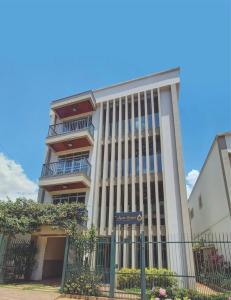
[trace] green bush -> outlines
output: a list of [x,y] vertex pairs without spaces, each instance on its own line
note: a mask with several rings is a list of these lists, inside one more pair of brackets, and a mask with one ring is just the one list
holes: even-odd
[[127,289],[136,288],[140,288],[140,271],[139,269],[131,268],[123,268],[119,270],[117,274],[117,280],[119,289]]
[[66,280],[64,287],[64,293],[69,294],[83,295],[92,296],[98,296],[100,295],[101,277],[93,272],[89,270],[83,270],[79,273],[76,273],[71,276],[68,280]]
[[[177,286],[177,280],[175,277],[176,274],[168,269],[146,268],[145,271],[146,282],[146,286],[148,289],[152,289],[154,285],[154,287],[172,288]],[[124,268],[123,268],[118,271],[117,276],[118,283],[119,289],[140,288],[140,281],[141,277],[140,273],[140,269]]]
[[230,293],[220,293],[217,295],[210,295],[202,294],[194,290],[179,288],[165,288],[167,297],[163,297],[161,298],[159,294],[160,287],[156,287],[156,288],[152,290],[147,292],[147,298],[150,299],[154,300],[156,298],[163,299],[182,300],[229,300],[231,295]]
[[145,271],[146,283],[146,287],[151,289],[154,287],[170,288],[177,287],[177,283],[176,274],[172,271],[168,269],[162,268],[163,269],[151,268],[146,268]]

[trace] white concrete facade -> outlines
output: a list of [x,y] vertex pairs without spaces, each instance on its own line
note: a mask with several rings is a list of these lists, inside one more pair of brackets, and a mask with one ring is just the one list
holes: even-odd
[[[54,201],[70,201],[70,197],[83,197],[79,193],[84,193],[89,215],[88,226],[94,224],[100,237],[110,237],[113,230],[113,217],[115,212],[143,211],[144,220],[143,226],[121,226],[116,232],[117,241],[128,239],[132,241],[131,247],[125,244],[122,253],[117,246],[116,259],[120,267],[137,267],[137,256],[135,242],[143,229],[148,243],[146,259],[148,267],[168,267],[180,274],[193,273],[192,252],[189,247],[182,244],[174,248],[168,247],[164,249],[160,241],[183,240],[190,238],[190,226],[185,187],[180,134],[178,103],[180,78],[178,68],[177,68],[100,89],[92,91],[91,95],[95,100],[94,111],[89,112],[94,126],[93,145],[81,148],[77,148],[56,153],[48,146],[45,163],[49,164],[60,160],[65,154],[69,161],[79,153],[86,153],[91,166],[91,170],[89,178],[90,184],[84,187],[50,191],[41,189],[39,193],[39,201],[45,203]],[[56,116],[54,110],[51,110],[51,125],[65,121],[71,121],[88,115],[87,114],[69,117],[63,120]],[[67,98],[67,104],[72,103],[78,100],[78,95]],[[173,255],[183,258],[180,260],[173,260]],[[65,99],[61,99],[62,105],[65,108]],[[157,246],[153,249],[153,240]],[[81,101],[85,98],[81,95]],[[56,103],[51,105],[56,107]]]
[[189,206],[191,221],[192,233],[196,236],[213,234],[218,237],[222,238],[222,234],[231,234],[231,201],[230,203],[231,195],[231,131],[217,135],[215,138],[199,176],[189,198]]

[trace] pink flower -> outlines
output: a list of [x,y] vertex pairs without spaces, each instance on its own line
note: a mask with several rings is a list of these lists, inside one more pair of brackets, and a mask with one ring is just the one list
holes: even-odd
[[165,297],[166,295],[166,290],[161,288],[160,287],[159,292],[160,296]]

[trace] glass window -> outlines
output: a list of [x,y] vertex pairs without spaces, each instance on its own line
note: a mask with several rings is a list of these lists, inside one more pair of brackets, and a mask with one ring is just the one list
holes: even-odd
[[152,129],[152,116],[150,113],[148,116],[148,128],[151,129]]
[[53,196],[53,202],[54,204],[63,203],[67,202],[70,203],[76,202],[85,203],[85,193],[74,193],[72,194],[64,194]]
[[202,209],[203,206],[201,194],[198,199],[199,207],[199,209]]
[[154,173],[154,155],[150,155],[149,159],[150,157],[150,173]]
[[157,155],[157,161],[158,173],[161,173],[162,172],[162,168],[161,155],[159,152]]
[[160,127],[159,120],[159,113],[155,113],[155,127],[158,128]]
[[135,160],[136,166],[136,176],[140,175],[139,174],[139,159],[137,156]]
[[147,173],[146,162],[146,156],[144,156],[142,157],[143,167],[143,173],[146,174]]

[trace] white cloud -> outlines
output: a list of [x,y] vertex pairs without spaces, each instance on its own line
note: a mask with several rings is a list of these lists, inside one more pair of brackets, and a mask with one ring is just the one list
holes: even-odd
[[10,199],[14,200],[18,197],[24,197],[36,200],[37,198],[38,187],[36,183],[29,179],[25,173],[21,165],[17,163],[13,160],[8,159],[3,153],[0,153],[0,200],[6,200],[8,196]]
[[191,193],[191,192],[196,181],[199,175],[199,171],[197,170],[192,169],[190,172],[189,171],[186,177],[186,181],[187,197],[189,197]]

